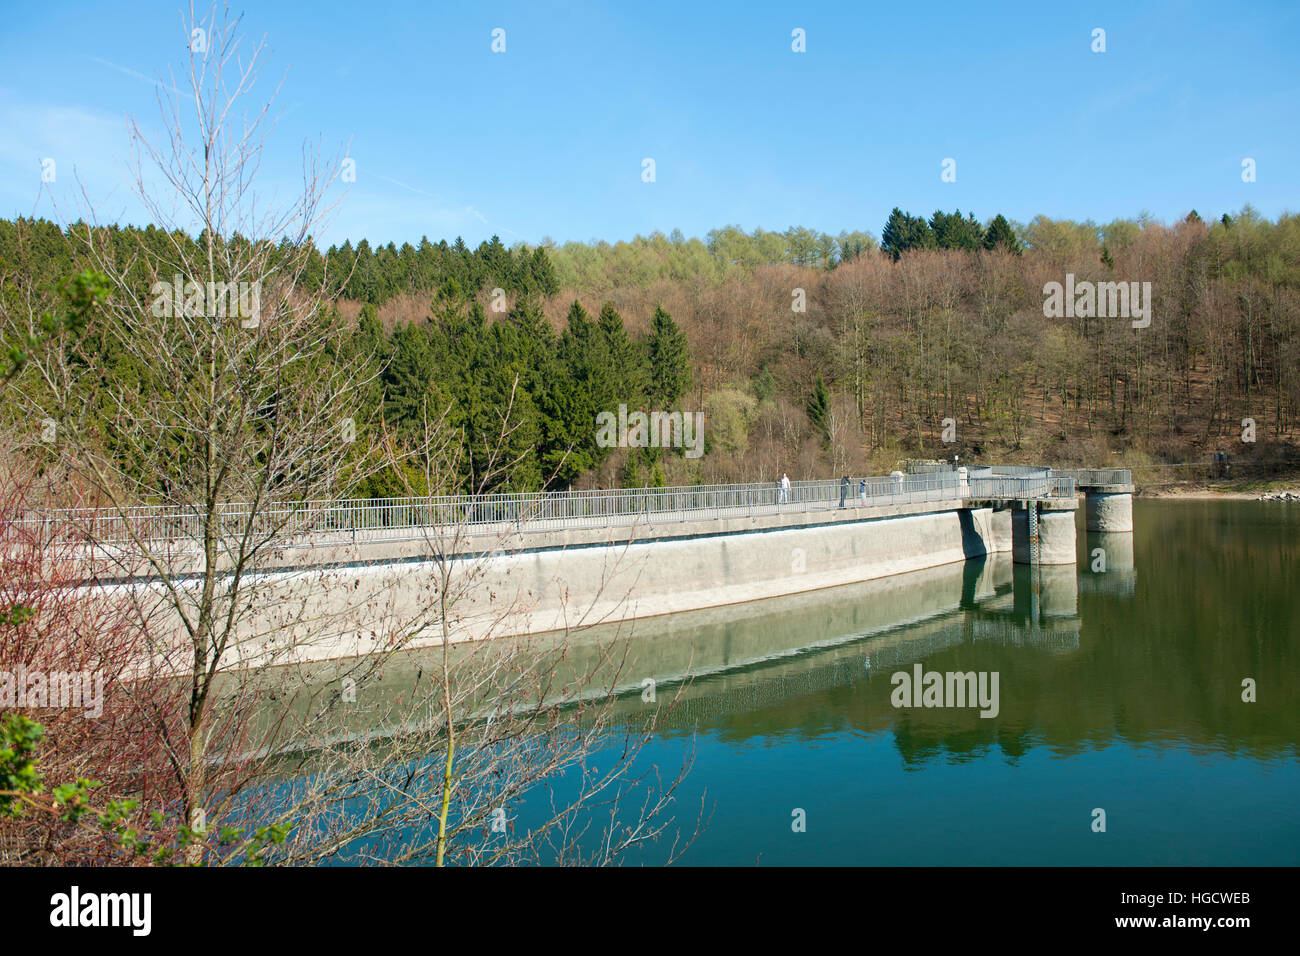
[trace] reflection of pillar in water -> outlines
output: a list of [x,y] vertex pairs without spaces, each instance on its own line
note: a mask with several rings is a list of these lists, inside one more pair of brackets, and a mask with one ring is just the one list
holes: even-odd
[[[1039,572],[1041,567],[1036,560],[1036,543],[1031,549],[1031,557],[1035,558],[1030,567],[1030,622],[1038,622],[1040,615],[1040,588],[1041,576]],[[1031,536],[1031,541],[1035,540]]]
[[[1003,590],[1011,588],[1013,584],[1013,578],[1015,565],[1010,550],[989,555],[987,559],[991,580],[995,590]],[[1008,513],[1008,528],[1009,526],[1009,510]]]
[[1016,619],[1022,622],[1037,622],[1037,575],[1033,573],[1034,569],[1025,564],[1017,562],[1013,568],[1013,606]]
[[1136,574],[1134,556],[1134,535],[1128,532],[1089,532],[1085,536],[1086,553],[1079,568],[1079,588],[1086,593],[1103,593],[1130,596],[1135,593]]
[[1072,617],[1078,614],[1078,586],[1076,570],[1072,565],[1041,565],[1039,569],[1039,590],[1040,620],[1044,618]]
[[1074,567],[1066,565],[1015,565],[1014,570],[1013,597],[1016,614],[1031,625],[1048,618],[1072,617],[1077,615],[1078,582]]

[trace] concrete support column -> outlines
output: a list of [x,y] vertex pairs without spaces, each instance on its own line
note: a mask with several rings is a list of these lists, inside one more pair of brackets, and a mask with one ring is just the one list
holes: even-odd
[[991,513],[991,546],[990,551],[994,553],[1010,553],[1013,548],[1012,510],[1009,506],[996,506]]
[[1040,562],[1045,565],[1073,565],[1076,561],[1076,527],[1074,510],[1043,510],[1039,516],[1039,546]]
[[1123,490],[1099,489],[1085,489],[1086,530],[1094,532],[1131,532],[1133,528],[1132,507],[1132,486],[1125,486]]
[[1015,564],[1030,564],[1030,532],[1028,511],[1021,503],[1013,507],[1012,514],[1013,559]]
[[[1048,502],[1040,501],[1031,503],[1030,507],[1037,508],[1037,562],[1044,565],[1070,565],[1076,562],[1075,502]],[[1016,564],[1031,564],[1031,517],[1028,509],[1018,505],[1012,512],[1013,557]]]

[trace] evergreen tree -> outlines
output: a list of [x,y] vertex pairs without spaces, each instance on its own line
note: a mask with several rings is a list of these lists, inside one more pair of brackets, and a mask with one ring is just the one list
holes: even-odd
[[552,264],[544,248],[539,246],[532,251],[527,270],[532,288],[544,296],[551,296],[559,292],[559,283]]
[[655,409],[671,409],[691,385],[691,370],[688,345],[685,336],[670,315],[662,307],[657,306],[651,322],[651,331],[645,344],[649,367],[647,399]]
[[984,236],[983,244],[986,249],[993,250],[1000,246],[1016,255],[1020,255],[1022,251],[1022,246],[1010,224],[1000,212],[994,218]]
[[568,317],[568,327],[560,338],[558,351],[561,379],[557,382],[551,405],[553,412],[547,443],[553,449],[551,457],[561,468],[565,484],[582,472],[593,467],[608,454],[608,450],[596,447],[596,416],[603,411],[613,411],[616,404],[609,359],[600,329],[579,302],[573,301]]
[[806,407],[808,416],[815,429],[820,432],[823,436],[827,435],[828,416],[830,409],[830,398],[822,377],[819,376],[813,393]]
[[899,258],[903,250],[907,248],[908,234],[907,218],[900,208],[894,206],[881,233],[882,250],[890,254],[896,262]]
[[367,303],[361,310],[358,320],[358,325],[347,342],[340,348],[340,352],[349,357],[369,357],[372,369],[381,373],[367,386],[362,403],[362,412],[364,418],[382,402],[385,384],[382,372],[386,373],[390,355],[390,346],[379,321],[376,306]]
[[413,324],[397,327],[392,338],[392,353],[382,377],[384,392],[383,400],[385,421],[403,438],[415,438],[423,424],[423,418],[426,408],[432,418],[440,412],[434,405],[436,375],[438,366],[424,329]]
[[498,236],[493,235],[490,240],[480,245],[475,255],[480,265],[480,278],[475,287],[480,287],[484,280],[504,289],[513,291],[520,288],[515,273],[515,260]]
[[896,262],[903,252],[912,249],[935,248],[935,239],[928,223],[923,217],[915,217],[895,207],[892,211],[882,232],[881,243],[882,250],[889,254]]
[[614,387],[613,402],[634,405],[640,402],[645,395],[649,377],[645,354],[632,341],[626,331],[622,317],[612,304],[608,302],[602,307],[599,318],[599,327]]
[[958,209],[951,215],[936,210],[929,223],[936,247],[944,249],[974,250],[980,248],[984,240],[984,230],[971,214],[964,219]]
[[376,302],[376,277],[375,258],[368,240],[363,238],[357,245],[351,276],[348,281],[346,289],[348,297],[364,302]]

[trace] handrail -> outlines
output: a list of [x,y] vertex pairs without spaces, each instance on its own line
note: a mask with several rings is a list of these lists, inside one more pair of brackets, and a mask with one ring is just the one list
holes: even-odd
[[1052,469],[1050,473],[1055,476],[1072,478],[1077,486],[1084,487],[1091,487],[1111,485],[1115,486],[1132,485],[1131,469]]
[[[270,503],[254,509],[247,503],[227,503],[218,507],[217,535],[224,545],[244,536],[275,538],[311,536],[312,543],[413,540],[439,529],[458,528],[469,534],[612,527],[646,521],[718,518],[819,509],[958,500],[971,497],[1023,499],[1074,495],[1074,482],[1068,477],[1048,477],[1046,469],[1027,476],[990,475],[982,470],[972,477],[960,471],[850,479],[846,491],[841,480],[792,481],[786,494],[777,482],[566,491]],[[136,542],[201,542],[208,524],[203,510],[186,506],[146,505],[123,509],[65,509],[29,514],[19,523],[42,523],[46,529],[71,530],[95,544],[121,546]]]

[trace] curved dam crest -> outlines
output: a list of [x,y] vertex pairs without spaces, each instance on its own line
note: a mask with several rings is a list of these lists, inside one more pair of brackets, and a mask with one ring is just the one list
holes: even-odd
[[[1007,553],[1016,564],[1073,568],[1076,560],[1076,512],[1081,508],[1070,478],[1049,489],[1049,470],[1022,468],[1026,475],[999,475],[987,468],[968,481],[965,468],[946,476],[880,479],[882,486],[854,496],[847,481],[794,489],[802,500],[752,486],[718,486],[703,493],[707,507],[676,507],[702,493],[687,489],[608,493],[615,499],[642,500],[660,492],[673,507],[583,520],[583,513],[534,521],[513,498],[473,526],[370,525],[342,534],[297,536],[245,573],[236,608],[232,666],[266,666],[344,658],[440,644],[445,630],[452,641],[566,632],[841,587]],[[115,566],[122,577],[103,591],[123,593],[154,608],[153,625],[160,639],[153,666],[164,669],[184,657],[183,628],[161,585],[124,551]],[[1085,484],[1091,523],[1126,524],[1128,494],[1105,472],[1104,505]],[[166,553],[172,583],[187,592],[202,581],[201,554],[182,548]],[[427,505],[419,501],[386,506],[416,515]],[[1109,521],[1095,522],[1103,509]]]
[[[450,622],[453,641],[544,633],[726,606],[854,584],[1021,550],[1012,509],[952,502],[806,511],[732,519],[688,520],[626,528],[524,534],[489,551],[467,548],[447,560],[462,583]],[[257,598],[241,628],[240,656],[245,664],[296,663],[386,651],[385,623],[419,620],[437,600],[438,559],[419,555],[420,542],[397,548],[370,544],[313,551],[320,567],[304,567],[304,554],[283,555],[291,570],[261,572],[256,582]],[[1045,564],[1075,564],[1075,501],[1056,502],[1039,516],[1040,560]],[[440,642],[440,631],[432,624],[406,644],[416,649]]]

